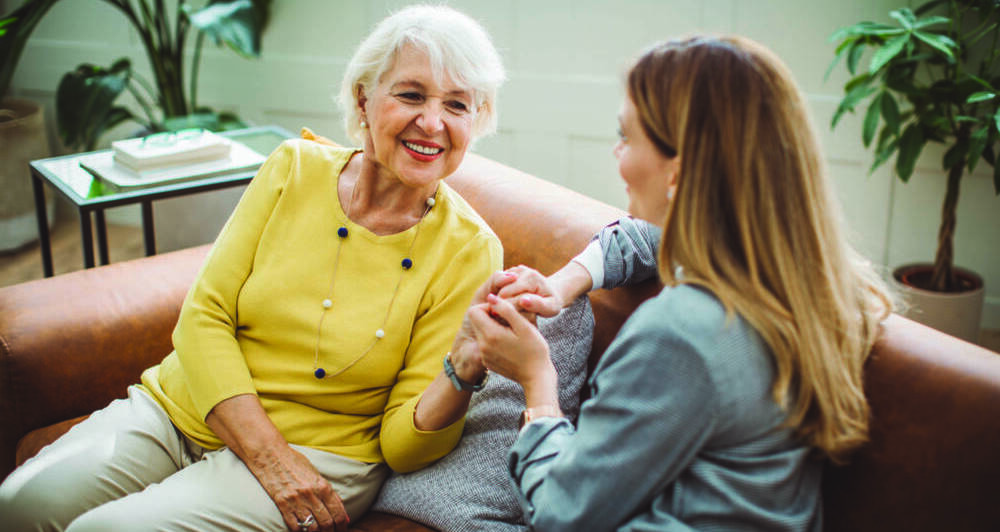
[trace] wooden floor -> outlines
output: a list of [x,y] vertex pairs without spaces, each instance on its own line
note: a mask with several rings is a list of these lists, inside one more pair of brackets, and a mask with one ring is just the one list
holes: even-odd
[[[83,261],[79,221],[73,216],[60,218],[53,227],[51,236],[54,271],[56,275],[82,269]],[[6,286],[43,278],[39,243],[35,242],[12,252],[0,253],[0,286]],[[144,256],[144,250],[141,227],[108,224],[109,259],[112,263]],[[1000,354],[1000,330],[982,330],[979,344]]]
[[[74,216],[57,220],[51,231],[51,244],[53,259],[53,267],[55,275],[83,269],[83,259],[79,221]],[[0,286],[6,286],[43,278],[40,245],[36,241],[18,249],[6,252],[0,252]],[[144,256],[144,250],[141,227],[109,224],[107,228],[110,262],[116,262]]]

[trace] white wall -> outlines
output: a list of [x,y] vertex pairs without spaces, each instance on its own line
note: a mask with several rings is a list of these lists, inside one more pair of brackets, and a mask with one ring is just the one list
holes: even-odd
[[[811,105],[833,177],[858,247],[876,263],[893,265],[933,259],[944,181],[939,152],[925,154],[909,184],[898,183],[886,167],[868,177],[872,155],[860,145],[860,116],[848,115],[834,132],[828,126],[848,75],[840,66],[826,83],[822,78],[833,55],[828,38],[837,28],[865,19],[888,21],[888,11],[907,0],[700,0],[454,0],[448,3],[484,22],[502,52],[510,77],[500,94],[500,133],[479,143],[477,152],[621,207],[626,206],[611,154],[621,93],[620,80],[627,60],[652,41],[695,31],[740,33],[762,42],[784,58],[796,76]],[[242,117],[258,124],[277,124],[295,132],[304,125],[336,139],[344,139],[333,97],[344,65],[360,38],[392,9],[408,4],[402,1],[277,0],[260,61],[245,61],[226,50],[208,49],[203,61],[200,100],[213,107],[235,111]],[[83,61],[107,65],[118,56],[130,55],[136,65],[145,65],[144,55],[120,14],[98,0],[62,0],[41,23],[29,44],[15,79],[16,94],[45,101],[52,121],[52,95],[61,75]],[[988,164],[980,164],[976,173],[963,181],[956,241],[956,262],[985,276],[988,290],[983,326],[1000,329],[1000,248],[996,234],[1000,226],[1000,200],[994,196]],[[160,249],[168,249],[211,240],[240,193],[236,190],[161,202],[156,205]],[[183,231],[165,231],[184,219]]]

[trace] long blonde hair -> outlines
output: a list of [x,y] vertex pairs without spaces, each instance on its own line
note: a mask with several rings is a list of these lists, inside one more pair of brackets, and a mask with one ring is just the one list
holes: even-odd
[[[772,351],[777,375],[772,386],[773,399],[789,413],[787,423],[805,441],[836,461],[867,440],[869,411],[862,384],[863,365],[879,331],[879,323],[891,312],[892,304],[886,288],[871,266],[847,244],[835,196],[829,186],[819,146],[801,94],[781,60],[762,46],[744,38],[700,36],[658,44],[641,56],[628,74],[627,88],[646,133],[668,157],[673,150],[681,158],[675,197],[665,217],[659,260],[660,275],[665,284],[693,283],[711,290],[731,312],[737,312],[757,330]],[[683,278],[675,277],[672,265],[683,265]]]

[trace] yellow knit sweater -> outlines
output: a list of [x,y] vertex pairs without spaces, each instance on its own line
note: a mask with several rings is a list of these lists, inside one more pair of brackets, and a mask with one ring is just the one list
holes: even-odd
[[[474,292],[491,273],[502,268],[502,250],[498,238],[462,198],[442,182],[409,254],[417,226],[397,234],[378,236],[347,219],[337,196],[337,178],[354,151],[293,139],[282,144],[263,165],[220,234],[186,299],[173,335],[174,351],[159,365],[145,370],[141,381],[182,432],[206,448],[218,448],[223,444],[203,421],[211,409],[222,400],[241,394],[257,394],[270,418],[288,441],[370,463],[384,461],[396,471],[416,471],[450,452],[461,435],[463,421],[434,432],[419,431],[412,422],[415,405],[424,389],[439,371]],[[385,318],[401,269],[401,260],[408,255],[414,265],[404,273],[381,339],[362,357]],[[341,249],[330,307],[317,335],[340,244]],[[320,380],[312,375],[319,336],[319,364],[331,377]],[[342,226],[350,231],[346,239],[336,236]]]

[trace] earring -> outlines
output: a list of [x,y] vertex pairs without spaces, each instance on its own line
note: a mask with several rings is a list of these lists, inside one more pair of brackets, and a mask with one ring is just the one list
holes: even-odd
[[366,129],[368,126],[365,120],[362,119],[359,124],[362,129]]

